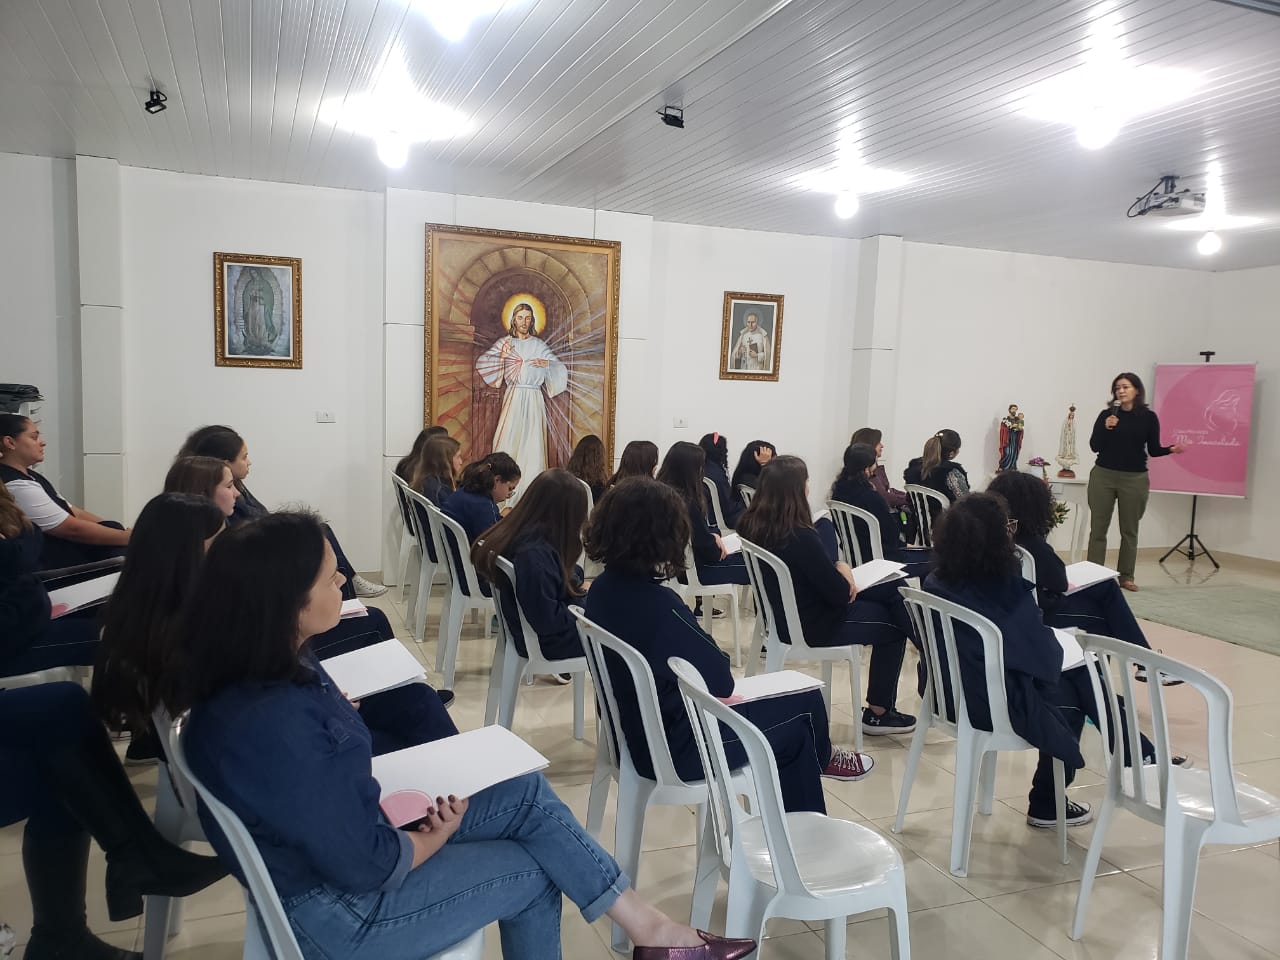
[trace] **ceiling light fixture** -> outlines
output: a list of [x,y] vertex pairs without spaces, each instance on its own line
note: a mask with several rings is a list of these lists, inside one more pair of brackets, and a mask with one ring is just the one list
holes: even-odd
[[411,7],[423,15],[440,36],[452,43],[458,43],[465,39],[473,23],[482,18],[500,11],[508,4],[509,0],[411,0]]
[[412,145],[421,142],[450,139],[470,130],[469,120],[460,112],[423,96],[410,76],[400,49],[392,49],[374,88],[370,92],[324,101],[320,111],[321,119],[339,128],[374,140],[379,158],[388,168],[397,169],[405,165]]
[[1222,247],[1222,241],[1216,232],[1210,231],[1204,234],[1197,243],[1196,248],[1201,255],[1210,256],[1220,251]]
[[1085,63],[1032,85],[1018,101],[1017,110],[1037,119],[1075,126],[1078,142],[1087,149],[1099,149],[1112,141],[1127,121],[1185,99],[1201,85],[1200,76],[1187,70],[1133,65],[1124,55],[1119,16],[1109,10],[1094,18],[1085,41]]
[[911,178],[905,174],[894,171],[866,166],[862,162],[856,135],[856,126],[853,120],[843,120],[837,135],[837,159],[833,167],[805,172],[793,178],[794,186],[835,196],[834,213],[842,219],[853,218],[860,208],[860,196],[895,189],[909,183]]

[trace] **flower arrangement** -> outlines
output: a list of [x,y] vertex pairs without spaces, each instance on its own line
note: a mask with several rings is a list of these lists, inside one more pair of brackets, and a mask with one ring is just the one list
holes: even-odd
[[1051,465],[1050,462],[1042,457],[1036,457],[1026,462],[1028,466],[1041,468],[1042,474],[1042,478],[1048,483],[1047,467]]
[[1052,502],[1052,512],[1051,529],[1059,526],[1066,522],[1070,512],[1069,505],[1062,501],[1055,499]]

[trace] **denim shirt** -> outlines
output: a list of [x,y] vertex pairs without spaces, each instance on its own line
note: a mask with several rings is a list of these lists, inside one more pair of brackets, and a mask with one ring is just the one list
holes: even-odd
[[[281,898],[292,897],[325,885],[340,892],[358,894],[398,889],[412,867],[413,847],[409,835],[390,826],[379,808],[380,787],[371,772],[371,736],[362,719],[308,652],[302,661],[316,676],[311,682],[247,683],[228,688],[191,711],[184,742],[190,767],[203,784],[242,820],[254,840]],[[202,803],[199,815],[210,844],[243,882],[232,849]]]

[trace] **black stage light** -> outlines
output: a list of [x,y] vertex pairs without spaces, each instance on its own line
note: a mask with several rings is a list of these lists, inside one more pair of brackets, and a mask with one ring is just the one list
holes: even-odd
[[662,110],[658,111],[663,123],[669,126],[682,129],[684,128],[683,109],[679,107],[669,106],[665,106]]

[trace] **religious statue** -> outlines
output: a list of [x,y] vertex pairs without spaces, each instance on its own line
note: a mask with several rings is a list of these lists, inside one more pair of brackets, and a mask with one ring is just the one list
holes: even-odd
[[1016,405],[1009,405],[1007,416],[1001,419],[999,435],[999,461],[997,472],[1017,470],[1017,462],[1023,442],[1025,426],[1023,416]]
[[1058,478],[1073,479],[1076,475],[1072,468],[1078,461],[1076,445],[1075,420],[1076,405],[1072,404],[1064,421],[1061,429],[1059,449],[1056,459],[1061,468],[1057,474]]
[[515,460],[526,478],[535,477],[547,468],[547,433],[549,400],[565,391],[568,385],[568,371],[566,366],[537,334],[535,311],[530,303],[522,301],[514,306],[506,323],[509,334],[498,339],[476,360],[476,372],[491,387],[504,386],[504,393],[491,450],[506,452]]

